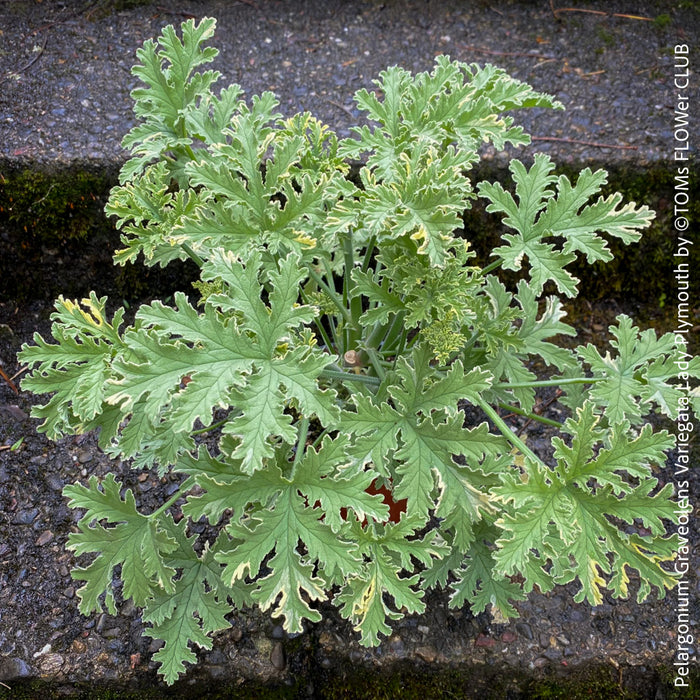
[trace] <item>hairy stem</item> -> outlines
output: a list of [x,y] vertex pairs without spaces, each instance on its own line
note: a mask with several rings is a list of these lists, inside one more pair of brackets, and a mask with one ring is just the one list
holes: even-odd
[[604,378],[584,377],[579,378],[558,379],[544,380],[538,380],[530,382],[518,382],[512,383],[504,382],[500,382],[493,385],[494,388],[509,389],[532,388],[553,386],[557,387],[561,386],[581,384],[591,384],[602,380]]
[[544,417],[534,413],[529,413],[517,407],[504,403],[499,402],[498,406],[503,409],[515,414],[534,420],[553,427],[563,428],[563,423],[550,419]]
[[155,519],[175,503],[179,499],[183,496],[185,492],[195,485],[195,476],[189,476],[183,482],[173,496],[169,499],[156,510],[147,517]]
[[529,457],[534,461],[545,466],[541,459],[518,437],[514,433],[493,408],[489,404],[482,400],[478,400],[477,404],[492,421],[507,440],[524,455]]
[[197,254],[195,253],[187,243],[182,243],[181,245],[186,254],[201,268],[204,264],[204,260]]

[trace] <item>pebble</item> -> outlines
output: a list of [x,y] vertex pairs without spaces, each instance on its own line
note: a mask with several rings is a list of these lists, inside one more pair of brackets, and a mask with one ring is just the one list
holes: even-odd
[[88,450],[81,450],[78,454],[78,460],[81,464],[85,464],[90,462],[94,458],[94,453]]
[[82,641],[76,638],[72,643],[70,648],[72,653],[81,654],[85,653],[87,649],[87,645]]
[[474,643],[475,647],[489,648],[493,648],[496,644],[496,640],[489,636],[483,634],[479,634],[476,639]]
[[395,635],[391,637],[389,644],[389,648],[391,652],[397,655],[404,655],[405,651],[405,646],[400,636]]
[[533,632],[529,623],[524,622],[520,622],[515,625],[517,632],[531,642],[534,638]]
[[28,419],[28,414],[23,411],[19,406],[15,405],[4,405],[0,407],[2,412],[10,416],[14,421],[18,422],[22,422]]
[[424,661],[428,663],[433,663],[437,658],[438,654],[436,650],[431,646],[421,646],[416,649],[416,655]]
[[543,656],[548,659],[552,661],[556,661],[561,659],[563,655],[562,650],[557,648],[550,648],[543,652]]
[[35,544],[40,547],[44,546],[52,541],[54,537],[54,533],[49,530],[45,530],[37,539]]
[[24,660],[20,658],[14,658],[0,657],[0,680],[6,681],[10,681],[31,676],[32,672],[30,668]]
[[50,489],[61,492],[65,484],[65,481],[55,474],[51,474],[46,478],[46,482]]
[[39,510],[36,508],[32,508],[19,511],[12,521],[13,524],[20,525],[30,525],[35,519],[39,513]]
[[64,663],[64,657],[56,652],[42,656],[39,662],[39,667],[43,675],[55,675],[60,671]]
[[286,657],[283,646],[281,642],[276,642],[273,646],[270,656],[270,660],[275,669],[282,671],[286,666]]

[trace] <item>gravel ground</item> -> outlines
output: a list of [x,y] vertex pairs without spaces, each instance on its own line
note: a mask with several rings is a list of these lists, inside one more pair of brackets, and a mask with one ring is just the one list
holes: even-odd
[[[567,112],[523,112],[525,126],[536,136],[570,141],[537,141],[537,150],[551,151],[558,161],[629,164],[639,168],[667,160],[672,139],[672,48],[675,43],[697,44],[700,13],[689,2],[637,2],[633,12],[653,18],[668,15],[668,23],[564,11],[556,19],[548,2],[339,2],[226,1],[151,3],[119,11],[113,2],[0,1],[0,170],[30,166],[48,170],[78,163],[111,170],[125,159],[119,140],[132,125],[129,92],[136,84],[129,72],[136,47],[169,23],[178,23],[188,16],[216,16],[219,21],[215,45],[222,50],[216,66],[224,75],[221,86],[238,81],[250,95],[270,89],[278,93],[284,113],[309,108],[343,134],[358,117],[350,96],[388,65],[398,63],[414,71],[428,69],[439,52],[467,61],[493,62],[566,103]],[[499,678],[480,697],[505,697],[509,677],[515,680],[510,698],[523,697],[519,673],[560,676],[593,662],[613,670],[619,684],[650,700],[669,697],[658,670],[673,663],[676,596],[638,606],[630,601],[609,600],[596,607],[571,603],[575,587],[565,587],[516,605],[522,617],[504,626],[467,610],[449,611],[444,595],[430,594],[427,614],[396,622],[393,636],[373,652],[362,649],[347,624],[331,611],[303,636],[291,640],[269,616],[251,610],[234,616],[232,629],[218,636],[213,651],[200,653],[201,664],[191,679],[293,683],[303,679],[302,695],[321,697],[322,680],[355,669],[388,670],[400,661],[425,670],[467,665],[480,670],[473,680]],[[50,443],[35,433],[35,422],[28,419],[33,398],[25,392],[16,395],[0,380],[0,492],[0,681],[11,687],[23,679],[42,678],[65,684],[114,680],[154,685],[151,641],[143,636],[138,610],[126,605],[119,616],[80,617],[65,542],[76,519],[60,494],[63,486],[87,475],[119,471],[146,507],[170,486],[151,475],[132,473],[100,454],[91,435]],[[35,330],[47,333],[50,307],[45,300],[22,306],[0,299],[0,358],[7,373],[18,371],[13,355]],[[582,341],[599,334],[611,310],[594,307],[582,321]],[[592,2],[579,6],[629,14],[631,2]],[[529,441],[536,448],[546,436],[530,426]],[[689,578],[697,595],[700,558]],[[694,625],[699,613],[695,600],[690,614]],[[694,555],[700,553],[700,539],[694,534]],[[19,450],[7,449],[23,437]],[[672,479],[669,469],[659,479]]]
[[[593,679],[613,673],[616,681],[636,698],[668,699],[662,668],[670,668],[675,650],[675,594],[640,605],[607,597],[596,607],[572,602],[577,586],[569,585],[515,604],[522,617],[501,625],[487,614],[474,617],[467,608],[449,611],[447,597],[439,592],[429,593],[427,613],[395,622],[393,635],[375,650],[362,649],[348,624],[328,605],[322,622],[291,639],[274,620],[256,609],[233,614],[232,628],[216,636],[213,651],[199,653],[200,665],[189,674],[188,681],[209,684],[218,682],[300,684],[299,697],[323,697],[323,681],[363,668],[372,674],[392,673],[401,661],[425,672],[466,667],[470,683],[458,697],[477,697],[468,689],[488,680],[492,686],[477,695],[484,698],[531,697],[521,692],[532,678],[561,678],[594,663]],[[93,474],[116,473],[135,493],[141,508],[151,509],[169,493],[170,482],[111,461],[98,450],[93,436],[70,437],[53,444],[37,434],[28,415],[36,398],[23,391],[17,396],[1,381],[0,400],[0,544],[0,680],[11,687],[24,679],[44,678],[60,685],[113,681],[149,687],[159,686],[150,657],[158,646],[144,636],[138,609],[127,602],[116,618],[102,613],[83,618],[77,611],[76,586],[68,573],[74,562],[64,545],[76,519],[61,495],[62,486]],[[36,329],[48,336],[50,307],[36,301],[25,308],[0,303],[0,357],[11,357]],[[584,313],[577,343],[605,339],[601,332],[621,309],[601,305]],[[544,456],[550,449],[547,429],[533,423],[523,432],[530,446]],[[693,591],[698,591],[699,557],[688,577]],[[671,467],[658,475],[661,483],[674,478]],[[692,539],[695,554],[700,553],[700,539],[696,532]],[[550,407],[550,417],[561,418],[556,401]],[[695,473],[692,492],[699,492],[700,474]],[[690,609],[695,622],[700,613],[696,600]],[[24,441],[16,452],[7,449],[22,437]],[[513,428],[522,427],[521,419],[512,418]],[[18,368],[11,362],[4,365],[10,373]]]
[[[107,164],[124,160],[120,139],[132,125],[129,92],[137,83],[130,73],[135,51],[145,39],[158,35],[163,25],[182,22],[185,17],[215,16],[219,23],[214,43],[221,51],[216,67],[222,72],[221,86],[239,82],[250,95],[271,89],[279,95],[283,113],[310,110],[344,134],[358,118],[351,96],[389,65],[399,64],[413,71],[430,69],[435,55],[443,53],[468,62],[493,62],[539,89],[556,95],[567,107],[567,112],[526,111],[524,122],[536,137],[572,139],[613,146],[609,148],[571,143],[537,141],[537,150],[553,150],[559,160],[617,160],[641,165],[669,157],[673,109],[673,46],[677,43],[696,43],[700,27],[700,14],[691,2],[656,0],[632,3],[635,12],[656,22],[604,15],[608,13],[630,14],[629,1],[579,3],[602,13],[562,12],[555,17],[549,2],[391,0],[282,2],[278,0],[214,0],[147,3],[121,12],[115,6],[136,3],[6,0],[0,3],[0,159],[7,164],[23,164],[33,161],[47,167],[84,160]],[[554,2],[553,7],[578,4]]]

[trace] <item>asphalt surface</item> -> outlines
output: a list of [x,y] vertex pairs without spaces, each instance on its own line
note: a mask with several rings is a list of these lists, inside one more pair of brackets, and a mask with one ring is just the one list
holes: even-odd
[[[110,0],[63,2],[55,0],[5,0],[0,3],[0,168],[32,166],[46,168],[84,163],[106,168],[121,164],[126,156],[119,143],[134,122],[129,94],[138,82],[131,74],[136,49],[166,25],[190,18],[217,17],[218,27],[213,44],[221,51],[214,67],[222,72],[221,88],[235,81],[251,96],[269,89],[279,94],[281,111],[288,115],[308,109],[343,135],[360,117],[351,97],[389,65],[398,64],[414,72],[430,69],[437,53],[467,62],[494,63],[564,103],[567,111],[525,110],[517,117],[537,139],[523,154],[536,150],[549,151],[560,161],[620,163],[642,166],[670,159],[676,94],[673,88],[673,46],[679,43],[696,46],[700,28],[700,13],[693,2],[662,0],[631,2],[625,0],[580,2],[492,0],[463,1],[389,0],[283,2],[279,0],[163,0],[147,3]],[[697,104],[698,84],[696,80],[688,97]]]

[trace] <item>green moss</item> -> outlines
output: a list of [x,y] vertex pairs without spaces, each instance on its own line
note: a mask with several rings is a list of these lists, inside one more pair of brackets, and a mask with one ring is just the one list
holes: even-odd
[[690,687],[682,689],[674,686],[675,670],[664,667],[651,671],[635,668],[616,669],[609,664],[597,664],[568,667],[559,666],[534,672],[499,666],[466,666],[455,668],[438,668],[405,664],[374,673],[362,668],[342,668],[336,672],[323,672],[309,659],[289,683],[265,685],[247,682],[242,684],[182,681],[168,688],[149,677],[142,680],[140,688],[105,685],[52,683],[44,680],[29,680],[0,684],[0,700],[56,700],[70,698],[77,700],[219,700],[234,698],[238,700],[290,700],[309,697],[309,688],[313,685],[313,697],[323,700],[424,700],[431,698],[501,700],[508,697],[532,700],[643,700],[653,693],[668,700],[685,700],[698,697],[700,670],[694,668],[688,679]]
[[300,696],[296,686],[271,685],[265,686],[253,683],[236,684],[188,683],[178,683],[171,687],[165,687],[154,680],[152,687],[127,688],[116,685],[98,685],[85,683],[70,684],[34,679],[36,680],[12,681],[0,685],[0,700],[74,700],[229,700],[234,697],[238,700],[292,700]]
[[671,16],[667,13],[663,13],[654,18],[653,23],[655,27],[660,28],[664,28],[671,24],[672,20]]
[[660,681],[665,691],[662,697],[666,700],[687,700],[700,697],[700,668],[694,663],[688,676],[683,679],[688,682],[688,687],[684,687],[676,686],[675,682],[678,677],[675,669],[668,667],[662,667],[658,670]]
[[28,241],[35,240],[46,242],[83,238],[94,225],[105,227],[104,203],[113,179],[108,175],[83,171],[68,170],[52,174],[36,170],[25,169],[19,171],[0,174],[0,223],[21,239]]

